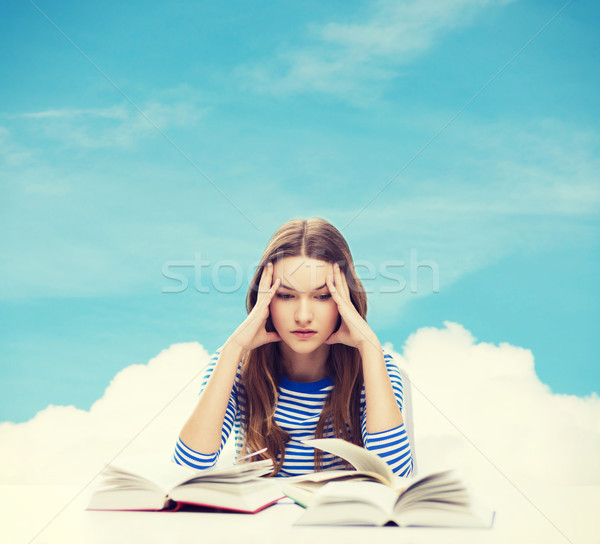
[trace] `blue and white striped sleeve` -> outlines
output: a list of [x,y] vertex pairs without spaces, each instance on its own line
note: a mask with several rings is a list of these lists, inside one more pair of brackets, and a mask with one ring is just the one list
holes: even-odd
[[[374,452],[385,460],[392,469],[394,473],[402,477],[409,476],[413,470],[413,458],[407,432],[404,423],[394,428],[384,431],[369,434],[366,430],[367,409],[365,401],[361,415],[361,424],[364,446],[367,450]],[[398,405],[401,411],[403,406],[403,388],[401,375],[396,364],[393,359],[392,355],[384,351],[384,358],[386,366]]]
[[[216,463],[223,448],[232,430],[236,424],[236,418],[238,413],[237,398],[237,386],[240,376],[240,370],[239,367],[229,400],[223,424],[222,434],[220,446],[217,452],[210,454],[199,453],[188,446],[179,438],[176,443],[172,459],[176,463],[180,465],[185,465],[195,469],[207,469],[213,467]],[[220,352],[217,350],[211,357],[205,371],[200,390],[201,395],[215,368]]]

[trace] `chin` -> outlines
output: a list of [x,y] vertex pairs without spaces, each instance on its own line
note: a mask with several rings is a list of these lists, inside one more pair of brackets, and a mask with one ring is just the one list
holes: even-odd
[[288,347],[293,351],[297,353],[309,353],[313,352],[323,345],[325,343],[322,341],[315,341],[311,339],[310,341],[303,341],[293,337],[289,342],[285,342]]

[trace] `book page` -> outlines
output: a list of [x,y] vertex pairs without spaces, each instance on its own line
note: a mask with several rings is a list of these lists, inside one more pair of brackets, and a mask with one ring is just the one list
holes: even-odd
[[312,502],[311,507],[316,508],[323,504],[357,502],[370,504],[375,506],[384,511],[389,515],[392,513],[397,497],[395,491],[387,486],[372,482],[364,482],[347,481],[343,482],[330,482],[317,491]]
[[463,502],[468,499],[468,493],[464,485],[459,481],[444,481],[435,486],[430,483],[423,487],[415,486],[404,492],[400,496],[398,504],[408,504],[424,500],[432,499],[447,502]]
[[290,484],[303,483],[313,483],[320,486],[330,481],[353,480],[375,481],[388,486],[388,480],[379,474],[374,472],[367,472],[351,470],[325,470],[323,471],[310,473],[302,475],[293,476],[286,479]]
[[391,518],[394,503],[397,497],[395,491],[387,486],[372,482],[361,482],[348,481],[344,482],[332,482],[325,485],[314,494],[313,499],[308,507],[295,525],[383,525]]
[[135,480],[139,484],[143,481],[147,482],[147,488],[158,488],[165,494],[173,487],[194,476],[196,471],[187,467],[178,465],[163,456],[158,456],[150,455],[138,455],[126,456],[113,461],[104,471],[105,482],[110,481],[114,483],[120,481],[123,485],[127,481]]
[[[318,508],[307,508],[294,524],[298,526],[312,525],[317,526],[384,526],[389,520],[389,515],[379,508],[373,505],[359,502],[351,502],[341,503],[328,504]],[[330,540],[334,542],[335,538]]]
[[393,485],[395,476],[390,466],[381,458],[375,454],[361,447],[341,439],[333,438],[325,438],[319,439],[302,440],[303,444],[334,454],[344,459],[354,466],[358,471],[365,472],[372,472],[380,475],[387,481],[389,486]]
[[243,481],[254,479],[260,476],[269,474],[273,469],[273,461],[269,459],[235,465],[194,471],[193,481],[205,480],[226,482]]
[[283,487],[284,493],[302,506],[306,507],[310,505],[316,491],[330,482],[351,481],[363,481],[376,482],[382,487],[389,489],[387,482],[381,475],[371,472],[367,473],[349,470],[328,470],[289,478],[287,480]]
[[420,505],[416,504],[407,509],[395,513],[393,520],[401,526],[453,527],[465,527],[492,528],[495,512],[484,506],[476,504],[472,504],[467,507],[460,507],[435,503],[424,503]]
[[272,460],[266,460],[237,465],[200,470],[175,464],[163,456],[149,455],[138,455],[121,458],[111,463],[104,472],[106,480],[110,479],[112,483],[120,482],[125,485],[125,480],[135,480],[138,487],[142,482],[147,481],[147,488],[158,488],[165,494],[174,488],[189,481],[197,482],[202,480],[219,481],[245,481],[272,472]]

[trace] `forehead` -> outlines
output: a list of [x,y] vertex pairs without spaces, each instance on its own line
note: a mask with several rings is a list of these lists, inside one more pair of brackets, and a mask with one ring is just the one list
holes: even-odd
[[311,292],[321,287],[325,284],[328,271],[330,264],[324,261],[298,256],[300,257],[287,257],[276,262],[274,268],[274,279],[278,278],[281,280],[281,284],[300,292]]

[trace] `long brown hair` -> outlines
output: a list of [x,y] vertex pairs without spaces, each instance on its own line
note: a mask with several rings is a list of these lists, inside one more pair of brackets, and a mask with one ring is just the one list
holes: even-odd
[[[242,421],[244,433],[243,452],[250,452],[268,448],[261,456],[274,462],[273,476],[281,470],[285,457],[285,445],[291,438],[275,421],[274,416],[278,398],[277,388],[281,374],[277,343],[269,343],[252,350],[245,356],[242,366]],[[269,262],[275,262],[284,258],[300,256],[338,264],[348,283],[352,303],[362,317],[366,319],[367,301],[364,289],[354,270],[351,253],[347,243],[339,231],[329,222],[321,218],[297,219],[286,222],[274,233],[267,246],[248,289],[246,307],[249,314],[256,303],[260,277]],[[331,427],[335,436],[362,446],[360,422],[360,399],[363,382],[361,358],[357,349],[343,344],[332,344],[327,364],[334,386],[326,401],[316,429],[316,437],[322,437],[325,429]],[[315,450],[315,470],[322,469],[322,452]],[[267,321],[267,330],[274,330],[270,317]],[[338,317],[338,328],[341,321]]]

